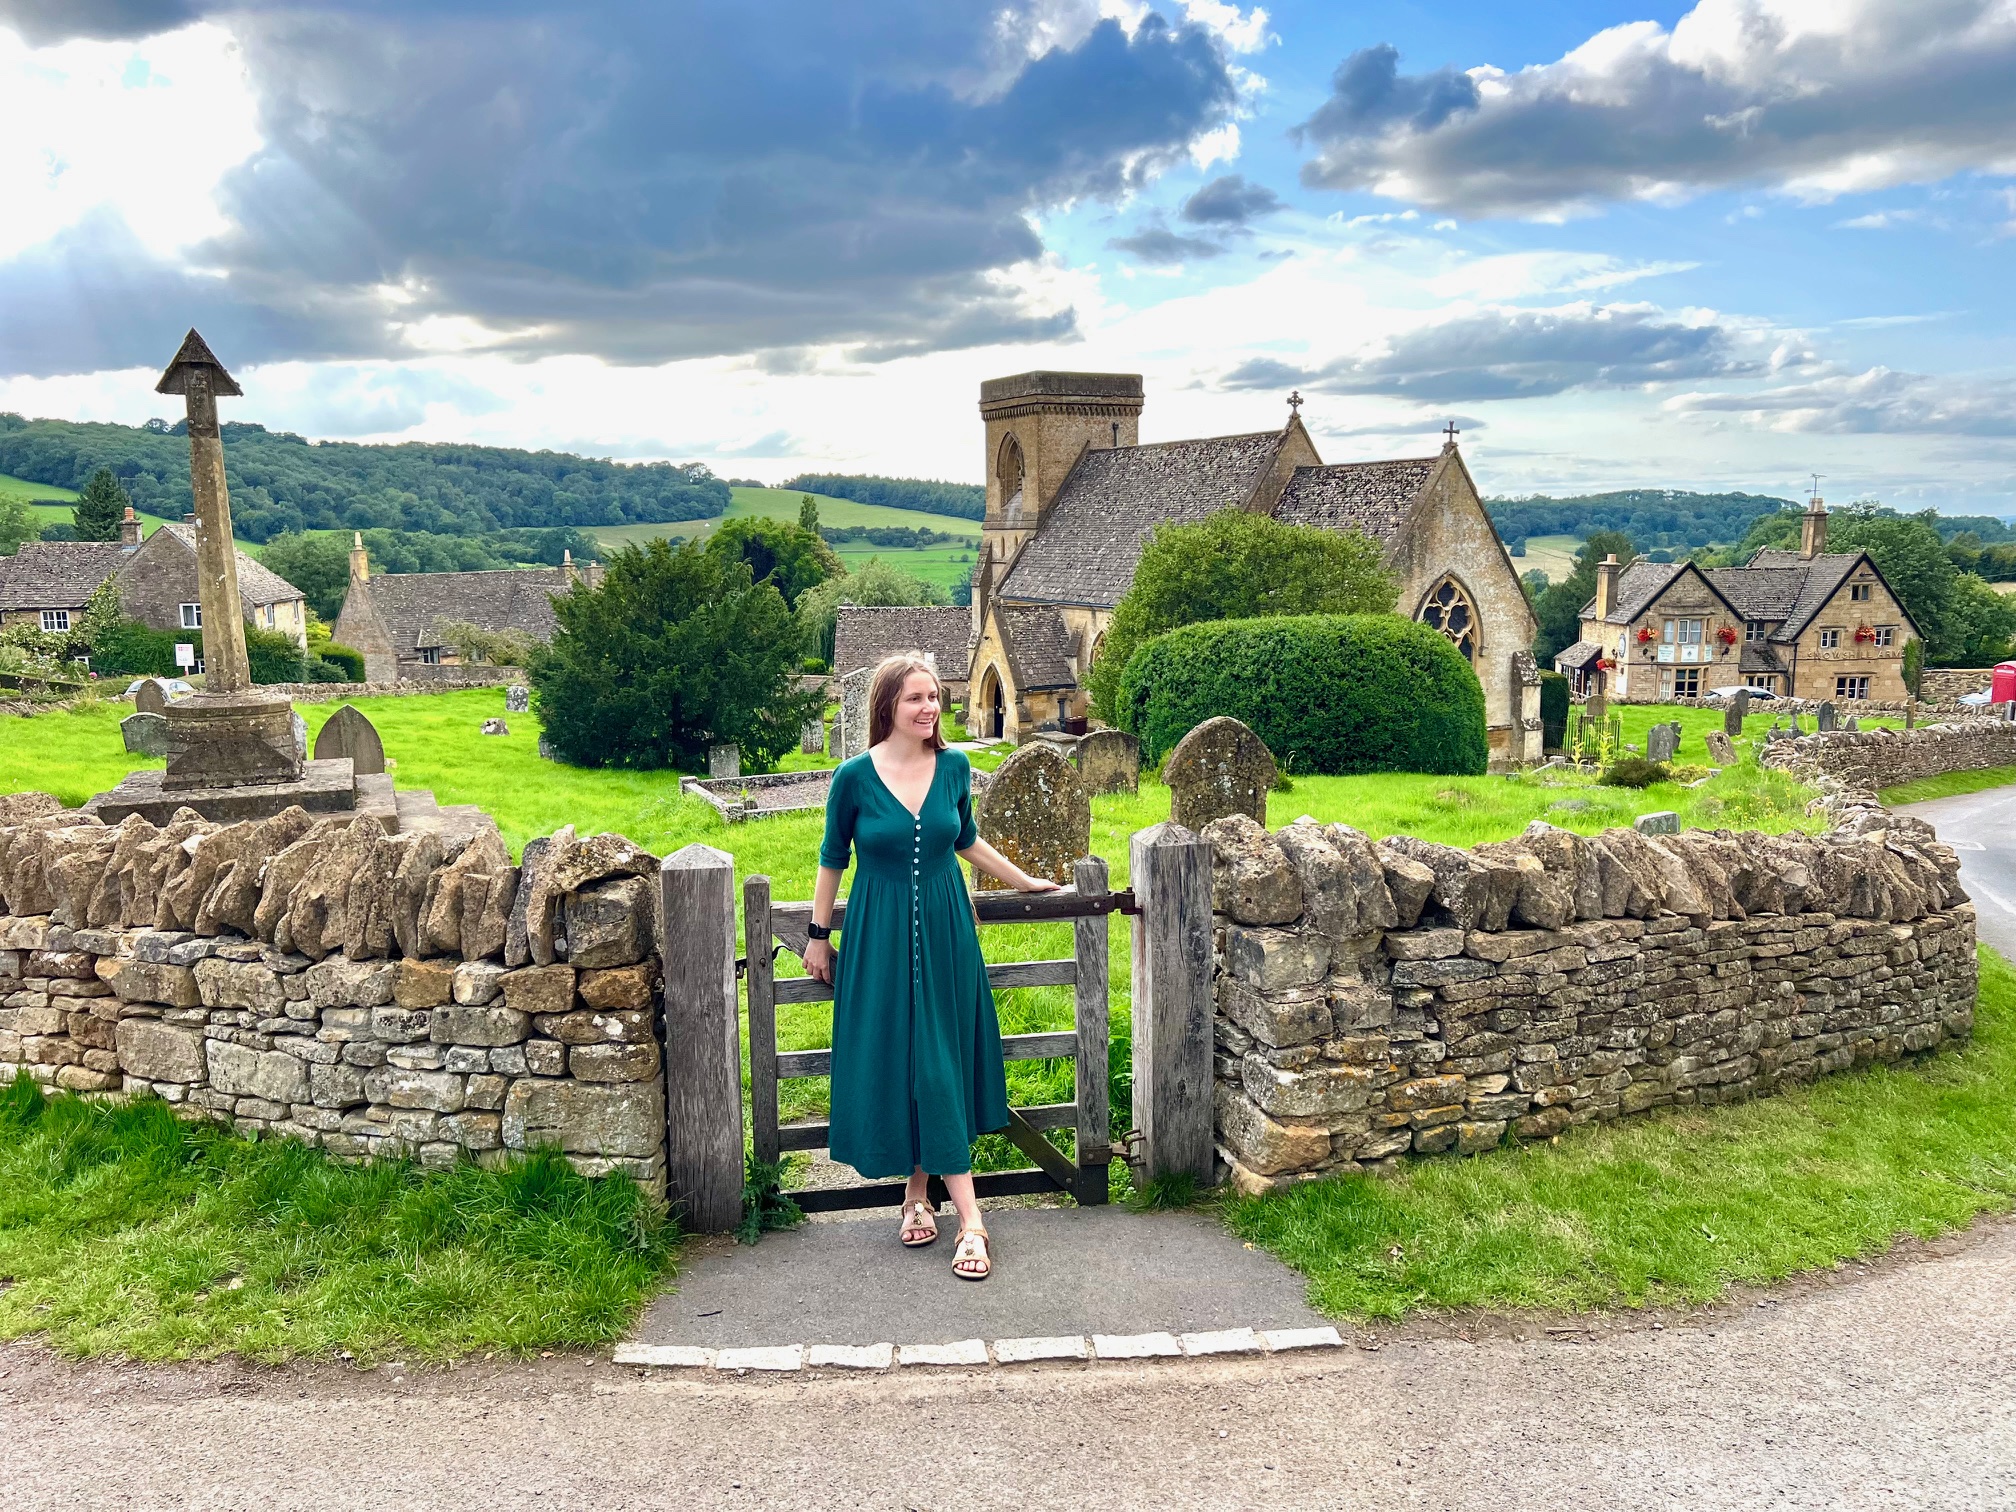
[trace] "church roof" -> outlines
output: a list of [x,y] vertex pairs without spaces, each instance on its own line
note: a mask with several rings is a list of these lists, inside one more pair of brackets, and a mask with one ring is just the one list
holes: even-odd
[[1148,535],[1162,523],[1193,524],[1226,508],[1242,505],[1253,495],[1282,442],[1282,431],[1267,432],[1088,451],[1079,458],[1035,535],[1017,556],[998,592],[1005,599],[1112,607],[1130,585]]
[[[241,602],[245,604],[264,605],[303,599],[304,595],[301,590],[241,550],[235,552]],[[197,526],[174,521],[161,527],[156,533],[166,532],[187,546],[193,558],[196,548]]]
[[1077,677],[1072,665],[1070,637],[1058,609],[1037,605],[1001,605],[994,610],[1006,650],[1015,687],[1020,692],[1076,687]]
[[23,543],[12,557],[0,558],[0,610],[59,609],[80,609],[96,589],[119,568],[134,549],[119,542],[49,542],[31,541]]
[[1283,493],[1274,517],[1282,523],[1317,526],[1329,529],[1355,529],[1376,540],[1386,541],[1398,530],[1440,457],[1298,467]]
[[454,572],[373,575],[365,585],[391,640],[394,654],[411,657],[422,647],[442,645],[438,626],[447,622],[466,622],[491,631],[512,630],[546,641],[555,633],[556,621],[550,601],[553,594],[569,590],[561,567]]
[[862,606],[843,604],[837,610],[833,675],[840,676],[873,666],[889,655],[912,650],[931,653],[943,681],[965,681],[969,667],[972,617],[969,609],[937,606],[905,607]]

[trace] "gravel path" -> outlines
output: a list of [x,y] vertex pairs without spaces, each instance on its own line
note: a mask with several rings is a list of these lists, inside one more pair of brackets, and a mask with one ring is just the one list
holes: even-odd
[[1477,1508],[2006,1508],[2016,1504],[2016,1225],[1992,1223],[1898,1263],[1856,1268],[1718,1309],[1583,1333],[1547,1332],[1545,1320],[1477,1320],[1357,1334],[1354,1348],[1324,1356],[839,1377],[694,1380],[618,1369],[579,1357],[415,1373],[396,1369],[68,1366],[25,1344],[0,1348],[0,1480],[10,1512],[31,1508],[655,1508],[728,1507],[953,1508]]

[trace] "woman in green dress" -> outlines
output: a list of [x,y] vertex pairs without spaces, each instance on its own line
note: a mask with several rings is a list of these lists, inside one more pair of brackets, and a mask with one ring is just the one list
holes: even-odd
[[[941,1175],[961,1220],[952,1269],[961,1279],[982,1280],[992,1271],[989,1239],[974,1195],[970,1150],[974,1137],[1007,1126],[1008,1114],[1000,1032],[967,890],[955,856],[1022,892],[1056,890],[1056,882],[1030,877],[978,836],[972,814],[970,766],[963,753],[947,750],[940,726],[943,691],[931,666],[913,654],[884,659],[871,679],[869,749],[838,767],[829,788],[806,966],[812,975],[835,986],[829,1153],[867,1178],[908,1177],[899,1239],[908,1247],[928,1246],[938,1235],[926,1175]],[[851,849],[858,863],[848,899],[843,953],[828,942],[836,897]]]

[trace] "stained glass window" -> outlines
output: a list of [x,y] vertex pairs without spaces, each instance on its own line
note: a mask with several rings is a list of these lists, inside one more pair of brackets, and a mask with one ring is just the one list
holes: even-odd
[[1476,614],[1469,598],[1452,578],[1445,578],[1424,600],[1418,618],[1444,635],[1469,659],[1474,661],[1477,648]]

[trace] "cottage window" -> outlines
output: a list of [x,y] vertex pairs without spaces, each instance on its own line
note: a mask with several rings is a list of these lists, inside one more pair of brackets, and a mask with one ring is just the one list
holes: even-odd
[[1423,602],[1417,618],[1437,630],[1453,643],[1466,657],[1474,662],[1477,650],[1477,623],[1475,611],[1468,596],[1453,578],[1445,578],[1429,594]]
[[181,603],[180,608],[180,624],[183,629],[201,629],[201,603]]
[[67,632],[70,628],[70,616],[68,610],[42,610],[41,615],[41,627],[44,632]]
[[1850,584],[1850,593],[1851,601],[1864,602],[1872,599],[1873,585],[1867,581]]
[[1701,669],[1697,667],[1678,667],[1662,670],[1662,695],[1669,697],[1699,697],[1701,689]]
[[427,646],[419,648],[419,661],[425,665],[440,665],[441,648],[437,646]]
[[1893,647],[1895,640],[1895,626],[1876,626],[1873,631],[1873,643],[1876,647],[1883,648]]
[[1869,677],[1865,675],[1859,676],[1840,676],[1836,678],[1835,698],[1843,700],[1863,700],[1869,697]]
[[1748,620],[1745,626],[1745,640],[1749,643],[1761,643],[1767,639],[1768,631],[1765,622],[1757,620]]
[[1819,633],[1819,645],[1821,649],[1836,649],[1840,646],[1841,632],[1840,628],[1824,628]]

